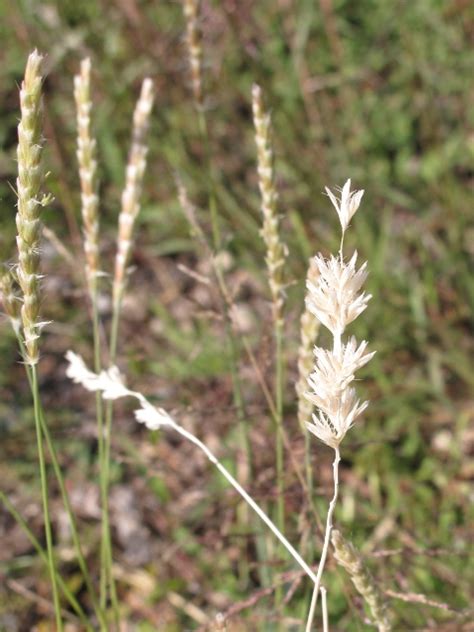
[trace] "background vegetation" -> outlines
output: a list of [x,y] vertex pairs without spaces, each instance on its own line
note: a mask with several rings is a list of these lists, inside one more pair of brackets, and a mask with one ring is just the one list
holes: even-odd
[[[262,243],[250,99],[252,82],[261,83],[272,110],[280,206],[289,251],[287,277],[290,281],[285,337],[286,371],[285,426],[291,443],[286,455],[287,534],[296,543],[305,533],[319,548],[320,534],[308,522],[307,504],[293,467],[305,450],[295,416],[296,357],[307,257],[337,248],[336,217],[322,191],[349,178],[367,193],[347,240],[370,264],[369,290],[375,297],[354,330],[378,351],[359,387],[372,402],[363,423],[347,437],[343,451],[341,500],[335,522],[364,553],[381,586],[401,594],[422,593],[439,607],[393,600],[399,630],[466,630],[474,565],[469,558],[469,503],[472,499],[473,408],[472,257],[474,253],[473,172],[472,8],[464,1],[389,2],[334,0],[203,1],[202,14],[206,104],[213,169],[225,243],[222,256],[243,328],[250,336],[261,372],[272,380],[272,346]],[[192,102],[180,2],[143,0],[20,2],[1,1],[0,12],[2,50],[0,69],[0,249],[3,260],[14,260],[16,150],[19,86],[27,55],[35,47],[47,54],[45,135],[54,203],[44,218],[66,251],[50,236],[44,243],[44,317],[52,322],[45,335],[40,371],[42,390],[74,503],[90,552],[94,554],[98,500],[95,494],[93,402],[64,378],[64,352],[70,347],[91,359],[91,332],[82,276],[79,191],[75,152],[75,120],[72,80],[84,55],[93,57],[94,123],[100,154],[102,244],[104,261],[111,263],[133,106],[143,77],[150,74],[157,87],[144,199],[124,313],[119,362],[131,384],[154,396],[187,423],[233,467],[236,455],[236,419],[217,297],[211,288],[186,272],[209,273],[177,202],[174,172],[179,171],[200,211],[199,218],[208,231],[206,159]],[[205,629],[216,613],[236,607],[228,629],[256,629],[276,617],[287,616],[288,630],[304,611],[307,595],[302,584],[284,614],[272,612],[273,601],[259,592],[263,585],[252,534],[236,521],[236,499],[193,448],[166,434],[154,438],[136,426],[124,406],[119,411],[113,448],[112,514],[120,597],[133,630]],[[39,486],[27,385],[6,320],[0,329],[0,474],[3,489],[40,536]],[[41,600],[49,595],[46,574],[12,518],[1,509],[0,630],[26,630],[39,623],[46,629],[52,613]],[[249,360],[242,352],[241,364],[254,458],[253,496],[266,503],[275,495],[272,424]],[[362,606],[347,577],[330,560],[328,581],[332,630],[367,630]],[[314,442],[316,506],[324,519],[330,485],[330,451]],[[67,581],[81,595],[73,564],[68,577],[69,540],[59,498],[53,500],[56,536]],[[106,323],[111,308],[105,292],[100,308]],[[287,560],[274,559],[278,569],[291,570]],[[238,563],[248,559],[248,578]],[[252,595],[256,605],[243,604]]]

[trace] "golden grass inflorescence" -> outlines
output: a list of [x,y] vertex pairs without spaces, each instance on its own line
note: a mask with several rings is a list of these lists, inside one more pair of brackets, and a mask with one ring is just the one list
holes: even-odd
[[280,218],[277,207],[278,195],[275,182],[274,157],[272,142],[271,118],[269,113],[265,111],[262,89],[255,83],[252,89],[252,103],[258,163],[257,167],[259,185],[261,196],[261,209],[263,217],[263,224],[261,232],[266,248],[266,261],[272,301],[274,322],[281,322],[284,303],[284,292],[283,271],[285,260],[287,256],[287,248],[280,235]]
[[16,218],[18,258],[17,277],[22,293],[21,317],[25,348],[25,361],[30,365],[37,364],[39,357],[39,348],[38,341],[43,323],[39,321],[40,305],[40,268],[41,210],[51,200],[50,196],[41,195],[41,189],[44,179],[42,156],[41,112],[42,108],[41,92],[42,80],[41,69],[43,57],[35,51],[29,55],[20,93],[21,118],[18,127],[18,141],[17,158],[18,164],[17,193],[18,197]]
[[153,82],[149,77],[142,82],[141,92],[134,111],[131,145],[126,170],[125,186],[121,198],[121,209],[119,217],[119,224],[113,284],[113,300],[115,307],[120,304],[126,281],[126,270],[131,249],[134,225],[140,209],[140,201],[148,151],[148,133],[150,117],[154,99]]
[[383,594],[378,587],[373,577],[365,566],[364,561],[351,542],[347,541],[337,529],[332,531],[331,539],[334,549],[334,556],[336,560],[348,573],[357,590],[361,595],[369,607],[375,624],[380,632],[390,632],[392,629],[392,615],[388,604]]

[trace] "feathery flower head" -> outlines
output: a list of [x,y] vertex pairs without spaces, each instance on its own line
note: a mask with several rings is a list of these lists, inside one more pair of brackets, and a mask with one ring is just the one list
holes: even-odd
[[338,214],[342,229],[345,233],[351,219],[359,207],[364,191],[362,190],[350,191],[351,181],[352,180],[348,179],[341,190],[341,196],[339,200],[328,187],[325,187],[326,192],[335,208]]
[[[307,283],[306,309],[331,331],[333,338],[332,350],[314,346],[314,367],[307,380],[310,390],[305,392],[305,396],[309,403],[317,407],[319,411],[312,415],[313,423],[306,422],[307,429],[325,443],[337,450],[341,441],[354,422],[368,406],[368,402],[360,402],[351,384],[355,377],[355,372],[366,364],[375,354],[367,351],[367,342],[357,343],[355,337],[351,337],[345,344],[342,340],[342,336],[347,326],[365,310],[372,295],[364,293],[361,289],[367,277],[367,262],[356,269],[357,250],[347,263],[344,259],[342,249],[343,243],[342,239],[339,256],[326,259],[320,254],[314,257],[312,262],[317,271],[315,278],[308,278]],[[339,215],[343,236],[350,220],[359,206],[364,191],[350,192],[351,181],[348,179],[341,192],[341,199],[337,200],[331,191],[325,188]]]
[[320,407],[320,412],[313,414],[313,423],[306,422],[307,429],[318,438],[327,445],[333,448],[338,448],[344,437],[355,421],[367,407],[369,403],[368,400],[362,403],[357,399],[355,389],[349,388],[341,392],[341,398],[337,403],[333,400],[328,399],[322,400],[312,393],[310,393],[311,399],[315,405]]
[[346,326],[364,311],[372,295],[359,292],[367,276],[367,262],[356,271],[357,250],[347,264],[339,258],[332,256],[326,260],[319,254],[313,259],[318,269],[319,274],[316,284],[308,279],[307,285],[308,293],[306,299],[306,305],[310,312],[331,331],[334,336],[340,336],[344,331]]

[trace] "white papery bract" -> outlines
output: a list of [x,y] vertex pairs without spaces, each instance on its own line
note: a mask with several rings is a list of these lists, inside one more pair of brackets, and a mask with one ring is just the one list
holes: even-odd
[[332,256],[328,260],[318,253],[313,260],[318,269],[319,275],[316,285],[308,280],[306,303],[308,308],[331,332],[335,336],[340,337],[344,331],[346,326],[365,310],[372,295],[359,292],[367,277],[367,262],[356,271],[357,250],[347,264],[341,258]]
[[364,366],[375,354],[375,352],[366,353],[368,343],[364,340],[357,348],[357,341],[353,335],[347,344],[343,344],[340,350],[336,353],[332,351],[315,346],[314,353],[316,360],[314,369],[309,378],[310,384],[316,392],[322,387],[331,392],[336,393],[346,388],[353,379],[356,371]]
[[311,391],[306,394],[309,401],[320,409],[321,413],[313,415],[313,423],[308,423],[308,429],[331,447],[338,445],[355,420],[367,406],[368,402],[361,403],[357,398],[355,388],[349,388],[349,384],[354,380],[355,372],[369,361],[375,354],[366,352],[368,342],[364,341],[358,346],[355,337],[352,337],[347,344],[343,344],[341,348],[337,351],[315,347],[314,351],[316,362],[314,369],[308,380]]
[[115,400],[130,395],[134,395],[134,393],[125,387],[123,378],[119,370],[116,366],[112,366],[108,370],[104,370],[99,374],[94,373],[88,369],[84,361],[80,356],[69,350],[66,355],[69,365],[66,371],[66,375],[76,383],[81,385],[88,390],[92,392],[101,391],[104,399]]
[[66,358],[69,363],[69,365],[66,370],[66,374],[74,383],[83,385],[88,390],[97,390],[95,386],[98,376],[88,369],[84,361],[80,356],[70,350],[66,352]]
[[341,199],[337,198],[328,187],[325,187],[326,192],[335,208],[338,214],[343,233],[345,232],[351,219],[359,207],[364,191],[365,190],[350,191],[351,184],[351,180],[348,178],[341,191]]
[[172,420],[168,414],[162,409],[158,409],[147,403],[142,403],[142,408],[135,410],[134,413],[136,419],[139,423],[143,423],[149,430],[157,430],[163,426],[172,424]]

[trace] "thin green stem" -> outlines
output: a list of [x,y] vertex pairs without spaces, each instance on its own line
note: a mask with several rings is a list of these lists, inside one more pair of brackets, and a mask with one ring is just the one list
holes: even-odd
[[[107,630],[105,618],[96,597],[92,582],[81,546],[77,525],[72,508],[62,473],[56,449],[53,442],[41,403],[40,404],[40,417],[41,429],[47,445],[54,471],[60,490],[64,506],[68,517],[71,530],[71,534],[79,566],[81,570],[94,610],[103,630]],[[25,363],[27,375],[31,390],[33,390],[33,379],[31,367]],[[24,359],[25,356],[25,348],[21,336],[17,333],[17,338],[21,354]],[[60,577],[58,574],[58,582]]]
[[[105,424],[102,451],[103,449],[103,459],[101,469],[101,502],[103,510],[102,518],[102,536],[104,560],[107,574],[107,578],[106,582],[109,585],[110,595],[116,628],[119,629],[120,619],[119,607],[115,582],[113,575],[113,555],[110,525],[109,497],[110,479],[110,467],[111,443],[113,412],[113,405],[110,400],[106,405],[105,414]],[[120,318],[121,300],[121,296],[114,304],[113,310],[109,346],[109,360],[111,364],[115,363],[116,359]],[[101,596],[103,602],[106,598],[106,591]]]
[[63,628],[60,603],[57,584],[57,573],[55,564],[53,547],[51,523],[50,519],[47,478],[41,423],[41,409],[36,365],[31,365],[32,389],[31,387],[34,406],[34,414],[40,474],[42,499],[44,519],[44,525],[47,548],[48,565],[50,574],[57,631],[62,632]]
[[[0,499],[23,531],[43,562],[48,566],[48,556],[35,536],[28,526],[26,522],[4,493],[0,490]],[[87,616],[74,595],[59,574],[57,578],[59,587],[75,612],[88,632],[93,632],[93,628],[89,622]]]
[[[275,348],[275,410],[276,440],[275,444],[276,456],[277,501],[276,516],[276,522],[279,530],[283,533],[285,528],[284,489],[284,457],[283,434],[283,321],[277,312],[274,324]],[[279,585],[275,591],[275,608],[277,609],[281,607],[283,599],[283,587]]]
[[[108,507],[107,498],[104,497],[104,473],[105,469],[104,462],[104,433],[103,404],[102,399],[98,393],[96,393],[96,413],[98,444],[99,482],[101,501],[101,532],[100,555],[100,605],[102,610],[106,610],[107,600],[107,586],[109,573],[108,562],[108,542],[110,538]],[[92,310],[94,361],[95,372],[99,374],[102,367],[101,358],[99,318],[97,304],[97,287],[93,286],[90,291]]]
[[275,393],[276,415],[276,468],[278,496],[277,501],[277,523],[280,531],[284,531],[285,522],[284,499],[284,463],[283,440],[283,371],[284,367],[283,348],[283,320],[277,319],[275,323],[275,333],[276,355],[275,360],[276,364],[275,371]]

